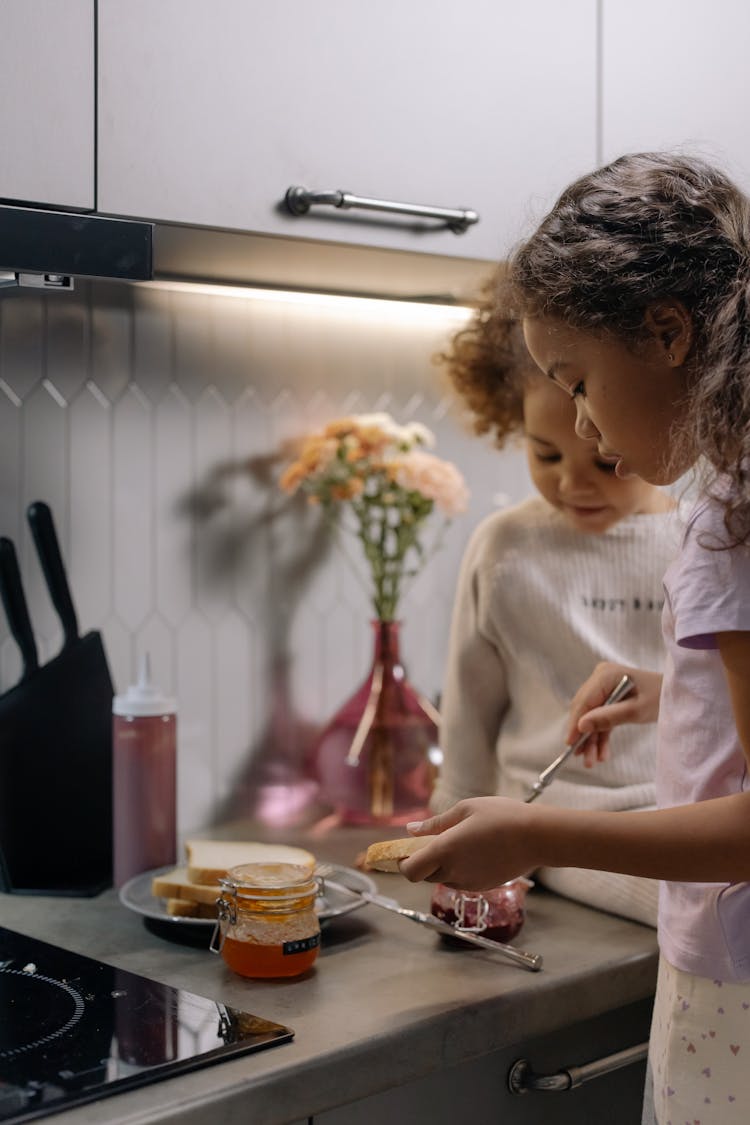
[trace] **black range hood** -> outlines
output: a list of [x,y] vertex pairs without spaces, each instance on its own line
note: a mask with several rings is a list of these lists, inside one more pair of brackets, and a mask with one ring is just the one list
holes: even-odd
[[55,288],[73,288],[70,279],[74,277],[140,281],[153,279],[153,224],[145,222],[111,218],[105,216],[0,204],[0,270],[5,277],[5,284],[26,284]]
[[96,212],[71,212],[0,201],[0,300],[5,287],[31,286],[48,289],[74,289],[74,278],[135,282],[184,283],[205,285],[297,290],[444,304],[472,304],[493,262],[465,258],[233,230],[112,217]]

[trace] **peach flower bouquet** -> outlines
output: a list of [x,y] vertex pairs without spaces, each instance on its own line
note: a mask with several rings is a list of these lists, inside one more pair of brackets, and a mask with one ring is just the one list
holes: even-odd
[[[303,491],[311,503],[320,504],[329,516],[360,540],[372,579],[372,602],[379,621],[394,621],[405,581],[417,574],[428,559],[420,537],[426,522],[436,508],[443,516],[441,534],[453,517],[465,510],[469,494],[463,477],[453,464],[426,451],[436,443],[433,433],[419,422],[399,426],[387,412],[355,415],[330,421],[324,428],[305,437],[279,482],[285,492]],[[439,545],[440,533],[434,537],[433,550]]]

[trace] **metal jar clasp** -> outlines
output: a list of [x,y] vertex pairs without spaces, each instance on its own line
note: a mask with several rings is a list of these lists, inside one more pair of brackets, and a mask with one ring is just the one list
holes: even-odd
[[216,903],[217,909],[217,920],[212,935],[209,947],[209,951],[216,953],[220,953],[223,945],[224,935],[222,932],[222,921],[231,925],[235,925],[237,920],[236,903],[233,899],[229,899],[222,896],[218,898]]
[[[456,899],[454,905],[456,916],[456,921],[454,928],[462,932],[473,933],[480,933],[487,928],[487,920],[489,912],[489,902],[481,895],[468,895],[462,892]],[[468,903],[476,904],[477,915],[474,925],[466,925],[466,908]]]

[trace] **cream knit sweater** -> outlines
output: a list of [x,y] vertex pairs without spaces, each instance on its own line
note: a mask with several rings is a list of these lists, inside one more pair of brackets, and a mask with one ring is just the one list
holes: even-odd
[[[438,812],[466,797],[498,793],[523,800],[540,773],[564,747],[569,701],[600,659],[660,670],[664,662],[661,631],[662,577],[679,543],[679,518],[676,512],[628,517],[602,535],[578,533],[540,495],[486,518],[474,532],[463,559],[455,601],[441,709],[442,770],[431,803]],[[573,808],[636,809],[654,806],[656,727],[652,724],[621,727],[612,734],[609,761],[587,770],[578,756],[568,761],[539,801]],[[581,901],[655,925],[657,885],[654,881],[574,869],[544,869],[535,876],[548,887]]]

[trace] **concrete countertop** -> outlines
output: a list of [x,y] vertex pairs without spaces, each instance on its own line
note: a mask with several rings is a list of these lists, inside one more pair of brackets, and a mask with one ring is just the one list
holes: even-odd
[[[428,930],[370,905],[333,921],[324,929],[321,953],[311,974],[290,981],[247,981],[230,972],[219,957],[202,948],[167,939],[149,929],[143,918],[122,906],[113,890],[93,899],[0,895],[1,925],[292,1027],[296,1033],[294,1041],[56,1114],[55,1125],[130,1125],[178,1121],[187,1125],[240,1125],[283,1125],[432,1073],[653,995],[657,962],[656,934],[651,928],[578,905],[536,887],[528,895],[526,924],[514,944],[544,956],[544,971],[534,974],[480,950],[450,948]],[[339,829],[319,838],[286,832],[284,841],[306,845],[320,859],[353,866],[357,855],[374,839],[403,834],[399,830]],[[429,910],[430,886],[410,884],[398,875],[374,875],[381,891],[407,905]]]

